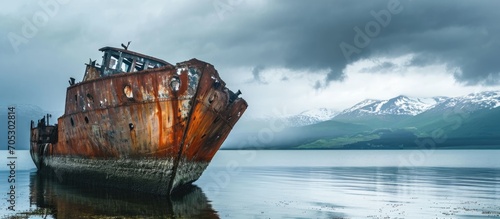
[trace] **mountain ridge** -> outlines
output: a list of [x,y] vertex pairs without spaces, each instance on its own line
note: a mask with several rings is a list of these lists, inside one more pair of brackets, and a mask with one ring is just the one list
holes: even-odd
[[366,99],[343,111],[333,118],[354,117],[358,117],[376,115],[407,115],[414,116],[435,109],[443,110],[448,108],[459,107],[467,109],[467,111],[472,111],[487,108],[492,109],[500,106],[500,91],[484,91],[457,97],[450,97],[438,96],[427,98],[419,98],[402,95],[386,100],[380,100]]
[[[369,99],[361,101],[353,106],[337,114],[331,119],[300,126],[289,126],[278,132],[273,132],[269,140],[257,142],[252,148],[271,149],[416,149],[420,147],[418,142],[432,140],[434,145],[439,148],[451,148],[455,147],[468,148],[482,147],[491,148],[500,148],[500,126],[496,125],[500,120],[500,91],[485,91],[454,97],[447,97],[439,96],[427,98],[418,98],[401,95],[385,100],[379,100]],[[248,130],[242,136],[258,136],[268,127],[264,125],[254,130]],[[224,148],[233,148],[230,144]],[[442,141],[441,136],[447,137]]]
[[341,120],[359,117],[384,116],[415,116],[427,112],[440,113],[449,109],[458,107],[467,112],[488,108],[492,109],[500,106],[500,91],[483,91],[456,97],[437,96],[431,97],[412,97],[405,95],[400,95],[386,100],[372,99],[366,99],[357,103],[350,107],[341,111],[337,111],[329,108],[319,108],[306,110],[294,115],[273,116],[269,116],[253,118],[253,120],[261,120],[265,121],[272,120],[277,120],[287,127],[297,127],[311,125],[333,119]]

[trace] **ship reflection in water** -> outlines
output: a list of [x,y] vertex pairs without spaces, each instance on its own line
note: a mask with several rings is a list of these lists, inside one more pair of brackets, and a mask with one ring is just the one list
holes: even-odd
[[[37,175],[33,170],[16,172],[16,215],[6,210],[8,202],[0,201],[0,218],[176,218],[381,218],[500,218],[500,150],[432,150],[426,161],[419,166],[398,166],[402,160],[419,151],[404,150],[356,151],[327,151],[323,150],[293,151],[237,151],[223,150],[218,152],[213,161],[196,183],[199,187],[192,187],[182,196],[174,196],[170,198],[98,188],[84,188],[71,185]],[[7,193],[2,191],[8,184],[0,180],[0,198],[6,198]],[[0,171],[0,179],[7,179],[10,173],[6,171]],[[229,168],[232,164],[238,164],[239,169]],[[255,157],[248,157],[253,153]]]
[[70,185],[61,183],[55,178],[32,172],[30,176],[30,201],[31,205],[37,205],[34,211],[21,213],[25,216],[40,216],[44,218],[72,218],[76,216],[87,218],[159,218],[171,217],[180,218],[218,218],[217,213],[212,208],[206,196],[199,187],[192,185],[184,189],[182,193],[172,197],[156,196],[148,194],[110,189]]

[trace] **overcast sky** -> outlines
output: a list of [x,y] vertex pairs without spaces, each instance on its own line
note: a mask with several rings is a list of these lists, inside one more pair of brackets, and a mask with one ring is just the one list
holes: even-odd
[[84,65],[90,58],[101,60],[101,54],[98,49],[105,46],[119,47],[122,42],[133,41],[128,49],[160,58],[172,63],[197,58],[212,63],[232,90],[242,89],[243,96],[249,103],[248,116],[257,116],[277,112],[290,114],[321,107],[343,110],[365,99],[385,99],[402,94],[417,97],[444,96],[458,96],[473,92],[500,89],[500,1],[419,1],[329,1],[284,0],[268,1],[254,0],[130,1],[18,0],[1,5],[0,14],[0,64],[1,68],[0,97],[2,105],[32,103],[51,111],[63,111],[68,77],[75,77],[79,82],[83,77]]

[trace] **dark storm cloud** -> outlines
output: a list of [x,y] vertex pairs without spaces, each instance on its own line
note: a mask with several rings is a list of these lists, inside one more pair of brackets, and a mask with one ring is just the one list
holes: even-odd
[[[104,46],[117,46],[132,40],[131,50],[145,53],[173,63],[196,58],[212,63],[229,78],[239,78],[225,70],[239,67],[254,69],[253,78],[262,81],[261,72],[256,66],[266,66],[266,69],[279,68],[311,72],[328,72],[323,81],[318,81],[312,86],[318,89],[328,85],[330,81],[341,81],[345,76],[343,70],[351,63],[363,58],[394,57],[409,54],[415,54],[409,65],[418,66],[443,63],[453,72],[456,79],[466,84],[499,84],[500,72],[500,15],[500,1],[487,0],[483,1],[448,0],[438,1],[392,1],[388,0],[360,1],[343,0],[339,1],[322,0],[310,1],[293,0],[259,1],[244,0],[240,1],[219,0],[215,1],[146,1],[142,2],[122,1],[61,1],[66,3],[52,8],[53,14],[38,3],[49,3],[57,0],[45,0],[37,1],[21,0],[5,6],[0,13],[0,36],[0,62],[2,73],[0,100],[10,102],[20,100],[45,106],[63,105],[68,77],[82,78],[83,64],[88,58],[100,59],[101,53],[96,50]],[[28,38],[22,35],[27,22],[44,13],[48,16],[45,23],[36,26],[37,33]],[[26,42],[19,43],[17,53],[9,36],[10,32],[25,38]],[[366,26],[372,32],[368,42],[360,43],[359,31],[366,35]],[[390,22],[384,16],[386,12],[390,13]],[[378,31],[374,25],[380,25]]]
[[[313,71],[328,70],[324,85],[333,80],[342,80],[344,76],[343,71],[348,64],[360,59],[374,57],[394,57],[411,53],[415,55],[411,63],[417,66],[442,63],[453,69],[457,68],[461,71],[455,74],[456,79],[467,84],[479,84],[490,78],[496,78],[500,69],[500,25],[497,24],[500,19],[500,1],[388,1],[311,1],[288,0],[286,1],[273,1],[256,8],[246,8],[244,3],[223,21],[223,27],[219,27],[205,38],[225,52],[212,56],[222,60],[222,55],[231,57],[223,60],[238,65],[244,65],[248,62],[268,66],[281,66],[292,69]],[[364,39],[356,35],[368,35],[369,42],[363,45],[358,43]],[[352,50],[342,51],[341,46],[350,44]],[[390,13],[390,20],[385,16]],[[366,26],[372,34],[367,33]]]

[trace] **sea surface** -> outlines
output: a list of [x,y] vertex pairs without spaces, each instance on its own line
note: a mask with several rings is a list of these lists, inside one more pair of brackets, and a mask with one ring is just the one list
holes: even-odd
[[407,150],[361,150],[339,151],[335,150],[279,151],[239,151],[221,150],[216,156],[201,178],[180,195],[170,198],[99,188],[92,188],[63,184],[56,180],[37,174],[27,152],[18,152],[15,190],[16,196],[15,211],[8,210],[10,186],[6,154],[0,153],[1,160],[4,164],[0,165],[0,218],[500,218],[500,150],[439,150],[429,151]]

